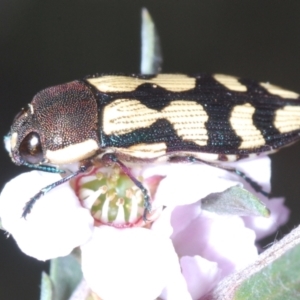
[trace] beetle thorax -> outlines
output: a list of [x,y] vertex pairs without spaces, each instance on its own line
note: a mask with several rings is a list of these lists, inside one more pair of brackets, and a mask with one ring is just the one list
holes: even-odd
[[41,146],[39,158],[33,159],[29,163],[36,164],[42,162],[57,164],[69,163],[82,160],[94,154],[99,147],[97,128],[97,105],[93,95],[88,87],[78,81],[74,81],[69,83],[49,88],[42,91],[37,94],[29,105],[27,110],[17,116],[12,126],[10,134],[10,138],[12,157],[15,163],[20,164],[24,161],[28,160],[25,155],[30,156],[30,149],[36,147],[38,142]]

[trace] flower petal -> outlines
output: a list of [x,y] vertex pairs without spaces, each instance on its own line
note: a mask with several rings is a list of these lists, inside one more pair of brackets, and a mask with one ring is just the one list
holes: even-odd
[[[290,214],[290,210],[284,205],[284,198],[273,198],[269,199],[261,194],[254,191],[252,187],[248,183],[244,183],[245,188],[257,196],[262,201],[263,201],[270,211],[271,213],[269,218],[257,217],[243,217],[245,222],[246,226],[255,231],[257,240],[265,237],[275,232],[281,226],[287,222]],[[270,192],[271,188],[271,160],[269,156],[261,156],[254,159],[247,159],[239,161],[231,165],[243,172],[252,179],[256,181],[266,192]]]
[[[183,207],[177,207],[174,211],[172,218],[172,223],[174,227],[172,238],[175,249],[179,256],[190,256],[199,255],[213,262],[217,262],[219,267],[222,271],[224,276],[232,272],[237,269],[242,267],[253,261],[257,256],[257,250],[254,244],[255,240],[255,235],[253,231],[245,227],[243,220],[239,217],[231,216],[220,216],[209,212],[203,211],[195,219],[195,213],[198,209],[197,203]],[[183,215],[181,209],[185,210],[184,219],[177,217]],[[183,227],[183,222],[187,226]],[[189,215],[191,218],[189,221]]]
[[269,209],[271,213],[269,218],[257,217],[243,217],[244,221],[247,227],[255,231],[257,240],[261,239],[276,232],[280,226],[284,225],[288,220],[290,215],[290,211],[284,204],[284,198],[274,198],[268,199],[264,196],[262,199]]
[[[229,166],[233,167],[240,171],[244,172],[247,176],[256,182],[268,193],[271,189],[271,182],[270,184],[271,176],[271,160],[269,156],[262,155],[258,157],[246,159],[243,159],[233,163],[229,163]],[[247,183],[242,180],[238,175],[232,174],[234,177],[230,177],[234,180],[243,182],[244,187],[251,192],[255,192],[251,186]]]
[[90,215],[89,211],[81,207],[77,198],[67,182],[55,188],[38,200],[34,206],[31,213],[27,215],[26,219],[21,217],[26,202],[42,188],[60,179],[60,175],[42,172],[33,171],[18,176],[6,184],[0,196],[0,217],[4,228],[12,235],[23,252],[38,259],[43,260],[67,255],[76,247],[87,241],[91,236],[93,228],[93,219]]
[[161,181],[156,194],[155,202],[167,206],[173,206],[193,203],[207,196],[208,194],[216,192],[221,192],[229,188],[238,184],[237,179],[233,180],[228,180],[227,178],[230,173],[222,169],[198,163],[200,164],[176,164],[160,166],[147,171],[147,176],[153,172],[158,175],[166,175],[166,178]]
[[[82,251],[82,269],[86,280],[94,292],[104,299],[135,299],[152,300],[159,296],[164,288],[169,285],[172,280],[181,276],[180,268],[177,257],[170,239],[144,228],[136,228],[118,229],[107,226],[101,226],[95,229],[93,237],[90,241],[81,247]],[[185,293],[188,295],[185,285]],[[179,298],[182,299],[190,299],[188,298]]]
[[209,261],[199,256],[195,256],[191,257],[185,256],[180,259],[180,261],[182,272],[186,280],[188,287],[188,289],[193,299],[199,299],[214,287],[218,282],[221,276],[221,271],[218,267],[217,263]]

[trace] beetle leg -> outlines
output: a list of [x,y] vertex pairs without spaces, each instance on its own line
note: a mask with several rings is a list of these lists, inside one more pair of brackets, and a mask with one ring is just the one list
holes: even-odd
[[271,197],[270,193],[265,191],[264,190],[259,184],[248,176],[243,172],[235,168],[223,166],[224,165],[217,166],[219,165],[214,165],[229,172],[230,172],[234,173],[242,178],[257,192],[269,198]]
[[26,203],[24,208],[23,209],[22,217],[25,218],[31,211],[36,201],[42,197],[44,195],[50,191],[54,188],[66,182],[75,177],[79,174],[84,172],[88,169],[87,168],[91,166],[91,163],[88,161],[83,165],[75,172],[47,186],[42,189],[33,197]]
[[208,162],[192,156],[185,156],[187,157],[181,156],[174,156],[176,157],[171,157],[169,158],[169,162],[177,162],[175,163],[182,162],[198,162],[202,163],[218,168],[223,169],[227,171],[235,174],[242,178],[245,182],[246,182],[257,192],[269,198],[270,198],[270,193],[266,192],[259,184],[248,176],[243,172],[237,169],[232,167],[228,167],[221,164],[217,164]]
[[150,197],[148,191],[140,181],[133,176],[129,168],[118,159],[115,154],[109,153],[102,156],[102,161],[106,161],[116,163],[120,168],[132,181],[141,191],[143,193],[144,199],[144,207],[143,220],[147,222],[147,213],[151,213],[151,206]]

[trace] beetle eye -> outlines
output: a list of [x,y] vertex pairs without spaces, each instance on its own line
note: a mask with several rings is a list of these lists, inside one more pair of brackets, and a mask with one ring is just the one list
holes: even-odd
[[41,162],[43,158],[43,153],[39,136],[37,133],[33,132],[27,135],[23,140],[20,145],[19,150],[20,155],[25,162],[32,164],[37,164]]

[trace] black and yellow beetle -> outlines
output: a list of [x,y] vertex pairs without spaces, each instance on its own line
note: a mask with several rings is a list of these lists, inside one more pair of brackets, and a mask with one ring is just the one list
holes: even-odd
[[[79,169],[74,173],[43,189],[29,201],[24,210],[23,217],[29,212],[37,199],[54,187],[83,172],[97,160],[116,162],[142,190],[145,197],[145,211],[151,209],[147,191],[139,181],[133,177],[126,166],[126,162],[151,163],[164,160],[175,161],[196,161],[214,164],[220,162],[233,161],[263,153],[269,153],[298,140],[300,133],[300,95],[270,84],[241,79],[232,76],[199,74],[195,75],[171,74],[148,75],[98,74],[84,79],[45,89],[37,94],[27,108],[17,115],[5,140],[6,147],[14,163],[52,172],[61,172],[54,167],[76,162],[80,163]],[[262,192],[259,187],[244,174],[239,171],[235,172],[251,183],[253,187]]]

